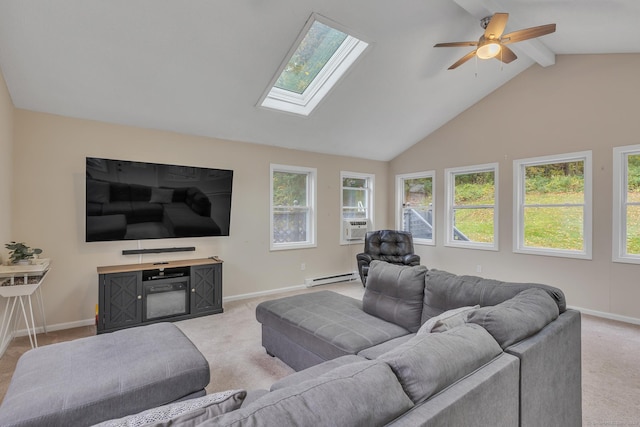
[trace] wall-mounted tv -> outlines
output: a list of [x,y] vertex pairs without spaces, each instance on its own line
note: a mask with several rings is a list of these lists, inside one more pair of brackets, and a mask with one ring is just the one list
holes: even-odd
[[214,236],[229,236],[233,172],[230,170],[86,157],[86,242]]

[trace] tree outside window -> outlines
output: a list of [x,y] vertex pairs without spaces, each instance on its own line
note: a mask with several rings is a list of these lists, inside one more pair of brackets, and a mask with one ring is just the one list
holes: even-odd
[[446,245],[451,246],[456,246],[480,249],[497,250],[497,164],[489,164],[470,167],[446,169],[445,173],[447,180],[447,234]]
[[613,200],[613,260],[617,262],[640,263],[640,145],[634,145],[614,148],[613,169],[614,177]]
[[271,165],[271,249],[286,249],[315,246],[315,220],[314,216],[315,194],[315,169],[303,168],[289,166]]
[[434,186],[435,174],[433,171],[410,174],[400,175],[396,177],[398,208],[398,219],[397,217],[398,228],[404,231],[411,232],[415,244],[435,244],[434,197]]
[[514,251],[559,256],[582,257],[590,257],[591,226],[590,151],[559,156],[549,156],[541,158],[514,161],[514,170],[516,186],[515,209],[516,213],[514,234],[515,240]]
[[368,230],[372,230],[373,224],[374,188],[374,175],[352,172],[342,171],[340,175],[342,195],[341,204],[341,235],[340,240],[342,244],[353,243],[355,240],[346,240],[345,224],[346,220],[362,220],[366,219],[369,221]]

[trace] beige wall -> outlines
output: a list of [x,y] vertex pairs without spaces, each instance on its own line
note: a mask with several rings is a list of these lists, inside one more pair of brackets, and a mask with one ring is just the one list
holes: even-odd
[[[15,145],[13,154],[16,192],[13,207],[13,236],[45,251],[43,255],[53,259],[54,267],[43,288],[48,324],[69,327],[92,318],[98,294],[96,266],[137,263],[139,256],[122,256],[122,249],[136,249],[138,241],[84,243],[85,156],[234,169],[231,228],[230,237],[156,240],[141,241],[144,248],[185,246],[195,246],[198,251],[173,254],[144,255],[142,262],[207,257],[215,254],[224,260],[224,298],[300,285],[308,278],[356,270],[355,255],[362,245],[344,246],[339,245],[340,209],[340,170],[375,174],[377,208],[375,213],[377,225],[387,223],[388,163],[319,154],[114,125],[25,111],[15,110]],[[318,248],[269,252],[269,171],[270,163],[315,167],[318,171]],[[306,271],[301,271],[301,263],[306,263]]]
[[[535,65],[389,163],[377,162],[99,123],[13,109],[5,84],[0,85],[0,185],[0,243],[14,238],[45,249],[44,255],[54,259],[54,267],[43,288],[48,324],[66,328],[90,321],[97,298],[96,266],[139,262],[139,256],[121,256],[121,250],[137,248],[137,242],[84,243],[84,157],[93,156],[233,169],[235,173],[230,237],[144,241],[142,247],[197,246],[197,252],[143,256],[142,262],[219,255],[224,261],[224,297],[233,297],[303,284],[304,279],[355,270],[354,258],[361,246],[339,246],[340,170],[376,174],[376,227],[393,226],[394,175],[427,170],[437,170],[437,246],[417,248],[426,266],[474,275],[479,264],[483,276],[508,280],[537,281],[559,286],[566,292],[570,305],[633,320],[640,319],[638,275],[640,266],[611,262],[611,147],[640,143],[640,121],[637,117],[640,101],[640,87],[637,83],[640,55],[558,56],[556,65],[544,69]],[[516,159],[593,149],[594,175],[594,255],[591,261],[516,254],[512,253],[512,160]],[[478,164],[499,161],[500,248],[498,252],[447,248],[443,246],[443,168]],[[269,163],[318,167],[318,248],[290,251],[269,252]],[[12,188],[16,193],[8,209]],[[300,263],[306,263],[306,271],[300,271]],[[498,122],[494,128],[484,124]]]
[[[565,291],[570,305],[640,322],[640,265],[612,263],[612,147],[640,143],[640,85],[638,81],[640,54],[624,55],[590,55],[558,56],[556,65],[545,68],[533,66],[392,161],[390,165],[390,183],[396,174],[435,169],[437,184],[436,202],[437,246],[421,246],[418,251],[427,266],[467,274],[476,274],[478,264],[482,267],[482,276],[508,280],[535,281],[556,285]],[[593,157],[593,260],[584,260],[517,254],[512,253],[512,161],[517,159],[573,152],[592,149]],[[444,248],[443,220],[444,168],[489,163],[499,162],[499,252]],[[389,200],[394,200],[394,187],[390,185]],[[390,207],[390,221],[395,221],[395,214]]]
[[0,263],[6,260],[7,253],[3,245],[11,240],[11,203],[12,175],[13,125],[13,115],[14,109],[11,98],[8,92],[2,73],[0,71],[0,242],[2,245],[0,248]]
[[[12,160],[13,138],[13,116],[14,108],[3,77],[0,71],[0,245],[0,263],[6,261],[7,257],[7,251],[3,245],[11,240],[11,205],[12,183]],[[4,301],[0,301],[0,318],[4,317],[5,306]],[[0,355],[4,352],[4,348],[0,348]]]

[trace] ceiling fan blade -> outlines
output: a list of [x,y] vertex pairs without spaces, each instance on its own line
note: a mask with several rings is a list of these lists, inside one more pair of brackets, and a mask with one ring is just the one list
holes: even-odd
[[505,29],[507,22],[509,14],[507,13],[495,13],[491,18],[485,30],[484,35],[485,39],[499,39],[503,33]]
[[501,51],[497,56],[496,54],[495,58],[507,64],[517,59],[517,55],[508,47],[503,45],[501,47]]
[[552,33],[556,31],[556,24],[548,24],[546,25],[538,26],[512,32],[507,34],[503,36],[501,40],[503,44],[508,44],[542,36],[548,34]]
[[475,56],[476,52],[476,50],[470,52],[461,58],[447,69],[452,70],[456,68]]
[[462,42],[455,42],[439,43],[433,46],[436,47],[460,47],[475,46],[479,45],[477,41],[466,41]]

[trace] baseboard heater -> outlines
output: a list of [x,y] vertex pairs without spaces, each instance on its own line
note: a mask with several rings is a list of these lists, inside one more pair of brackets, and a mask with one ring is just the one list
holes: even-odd
[[305,283],[306,287],[311,287],[316,286],[338,282],[354,280],[358,279],[359,277],[358,273],[355,270],[354,272],[335,275],[316,278],[310,279],[305,279]]

